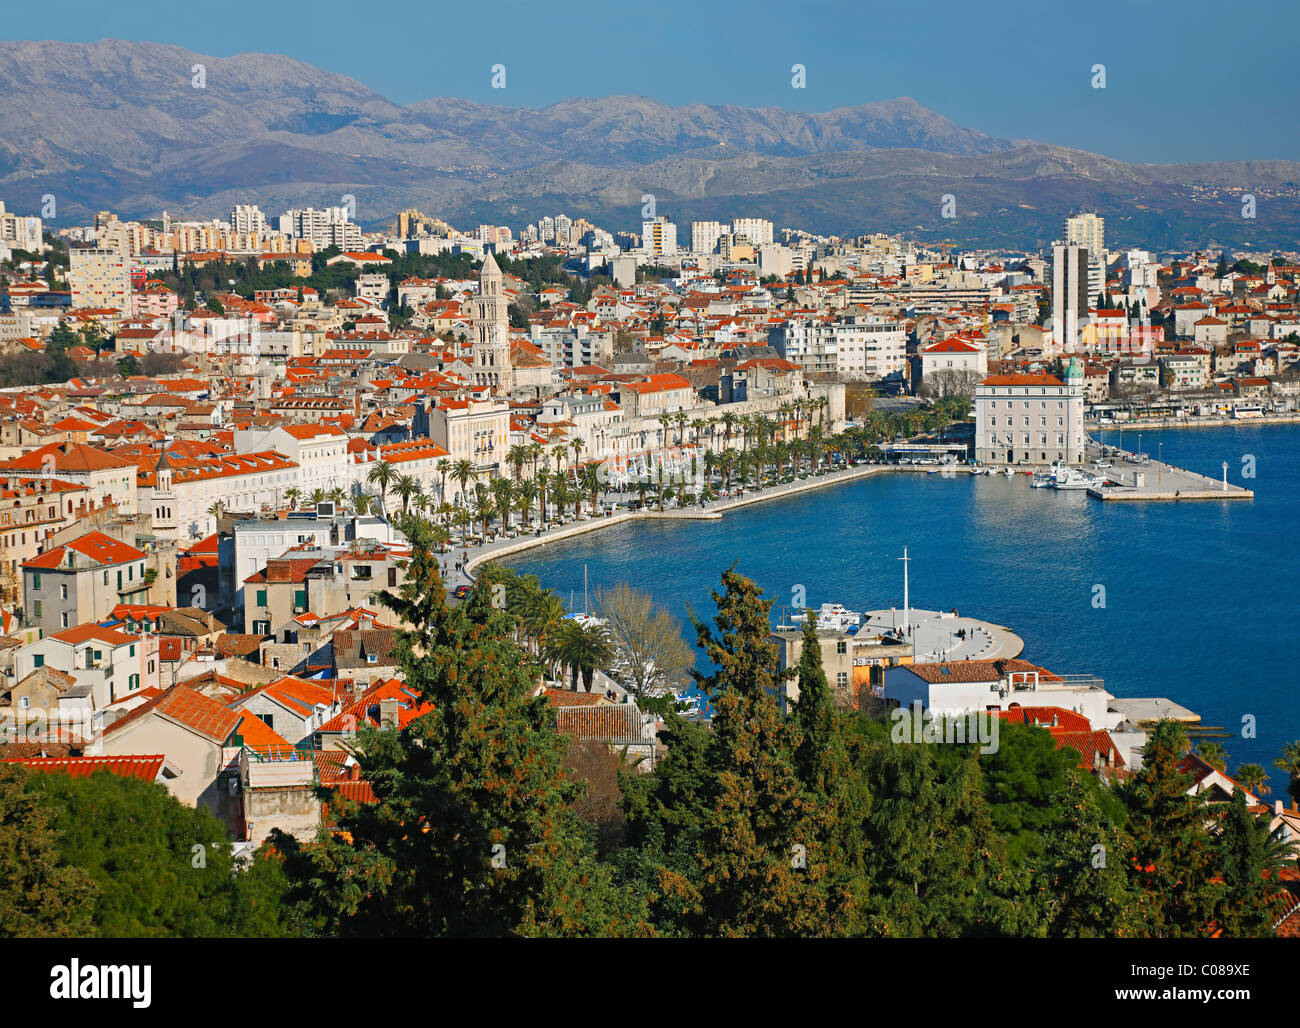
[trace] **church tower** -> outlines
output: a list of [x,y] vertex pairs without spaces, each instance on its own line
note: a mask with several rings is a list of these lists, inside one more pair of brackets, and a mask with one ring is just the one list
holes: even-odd
[[513,371],[510,348],[507,303],[503,290],[503,275],[490,252],[485,257],[480,271],[478,292],[474,299],[475,317],[475,337],[473,357],[473,380],[476,385],[488,385],[504,396],[513,390]]

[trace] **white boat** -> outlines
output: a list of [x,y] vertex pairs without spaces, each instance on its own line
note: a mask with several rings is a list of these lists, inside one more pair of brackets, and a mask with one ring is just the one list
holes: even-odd
[[1051,487],[1054,483],[1054,477],[1050,472],[1038,471],[1033,474],[1030,484],[1032,488],[1044,488]]
[[1012,467],[1008,466],[1003,472],[1007,478],[1011,478],[1015,476],[1015,471]]
[[[861,626],[862,613],[851,611],[837,603],[824,603],[816,613],[816,627],[821,630],[829,630],[846,631],[851,627],[855,629]],[[806,610],[790,616],[789,620],[793,623],[801,625],[810,613]]]
[[1052,473],[1052,486],[1057,489],[1064,490],[1080,490],[1099,487],[1103,480],[1097,476],[1085,471],[1062,464],[1055,467]]

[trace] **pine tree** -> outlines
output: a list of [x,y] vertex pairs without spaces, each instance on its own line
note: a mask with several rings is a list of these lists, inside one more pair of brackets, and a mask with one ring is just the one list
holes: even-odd
[[1143,766],[1122,791],[1129,810],[1128,827],[1133,840],[1132,868],[1151,916],[1152,932],[1157,937],[1203,937],[1214,917],[1217,891],[1213,883],[1213,848],[1206,825],[1210,818],[1204,794],[1188,795],[1193,779],[1178,767],[1187,750],[1186,730],[1174,722],[1161,721],[1152,732],[1144,749]]
[[714,703],[713,737],[707,753],[705,804],[710,814],[701,827],[695,881],[679,884],[695,900],[695,934],[730,936],[804,936],[833,934],[843,929],[842,903],[826,895],[827,858],[823,827],[797,775],[793,756],[801,739],[778,709],[776,693],[790,674],[779,670],[768,617],[771,606],[754,584],[730,568],[722,577],[724,592],[712,594],[717,610],[713,630],[691,615],[697,638],[716,670],[708,676],[696,672],[697,681]]
[[1104,811],[1098,783],[1079,768],[1070,768],[1062,787],[1053,793],[1053,802],[1064,816],[1064,824],[1045,835],[1040,874],[1035,874],[1034,893],[1044,909],[1044,933],[1049,937],[1086,938],[1143,937],[1152,930],[1142,892],[1131,876],[1131,843],[1123,829]]
[[512,620],[492,605],[493,591],[481,581],[465,604],[447,605],[429,528],[415,524],[407,584],[381,600],[414,628],[401,634],[397,648],[412,703],[430,703],[433,709],[402,729],[360,731],[359,763],[378,800],[370,804],[340,803],[339,833],[325,843],[299,850],[282,838],[300,894],[312,893],[317,925],[340,934],[418,936],[591,935],[648,931],[636,898],[613,887],[608,869],[597,864],[570,803],[576,794],[563,769],[566,741],[555,732],[553,714],[543,699],[533,697],[540,669],[512,639]]

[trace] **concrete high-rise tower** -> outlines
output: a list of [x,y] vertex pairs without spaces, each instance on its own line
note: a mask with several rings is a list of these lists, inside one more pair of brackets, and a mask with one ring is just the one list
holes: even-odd
[[1080,328],[1089,315],[1088,275],[1089,269],[1089,251],[1081,246],[1058,243],[1053,245],[1052,300],[1053,336],[1058,352],[1076,353],[1080,342]]
[[476,335],[473,354],[473,379],[475,384],[491,386],[499,393],[508,394],[513,388],[513,370],[510,347],[507,302],[503,289],[503,276],[492,255],[487,253],[480,271],[478,292],[473,301],[475,312],[474,322]]
[[1086,249],[1089,258],[1087,284],[1089,301],[1095,302],[1099,293],[1105,290],[1106,252],[1104,242],[1104,218],[1092,212],[1085,212],[1065,218],[1063,243]]

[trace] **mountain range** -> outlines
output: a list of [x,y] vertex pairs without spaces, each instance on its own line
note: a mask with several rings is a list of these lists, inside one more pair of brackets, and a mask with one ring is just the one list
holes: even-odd
[[[639,231],[644,193],[654,194],[658,211],[678,221],[756,216],[823,234],[894,232],[962,244],[1038,248],[1059,235],[1062,217],[1079,208],[1097,209],[1107,217],[1108,244],[1170,249],[1231,246],[1241,249],[1300,248],[1300,163],[1279,161],[1160,165],[1131,164],[1050,144],[994,137],[956,124],[907,97],[818,113],[699,104],[674,108],[637,95],[567,100],[539,109],[494,106],[444,96],[399,106],[350,78],[278,55],[248,53],[217,59],[171,45],[104,40],[93,44],[0,41],[0,194],[10,210],[35,213],[48,193],[56,198],[56,225],[86,223],[99,208],[127,217],[225,217],[234,203],[258,203],[270,218],[293,206],[338,204],[346,193],[356,197],[358,219],[369,228],[389,224],[398,210],[412,206],[463,227],[489,222],[515,227],[559,211],[616,230]],[[1242,218],[1242,192],[1255,195],[1256,218]],[[948,195],[956,217],[940,216]]]

